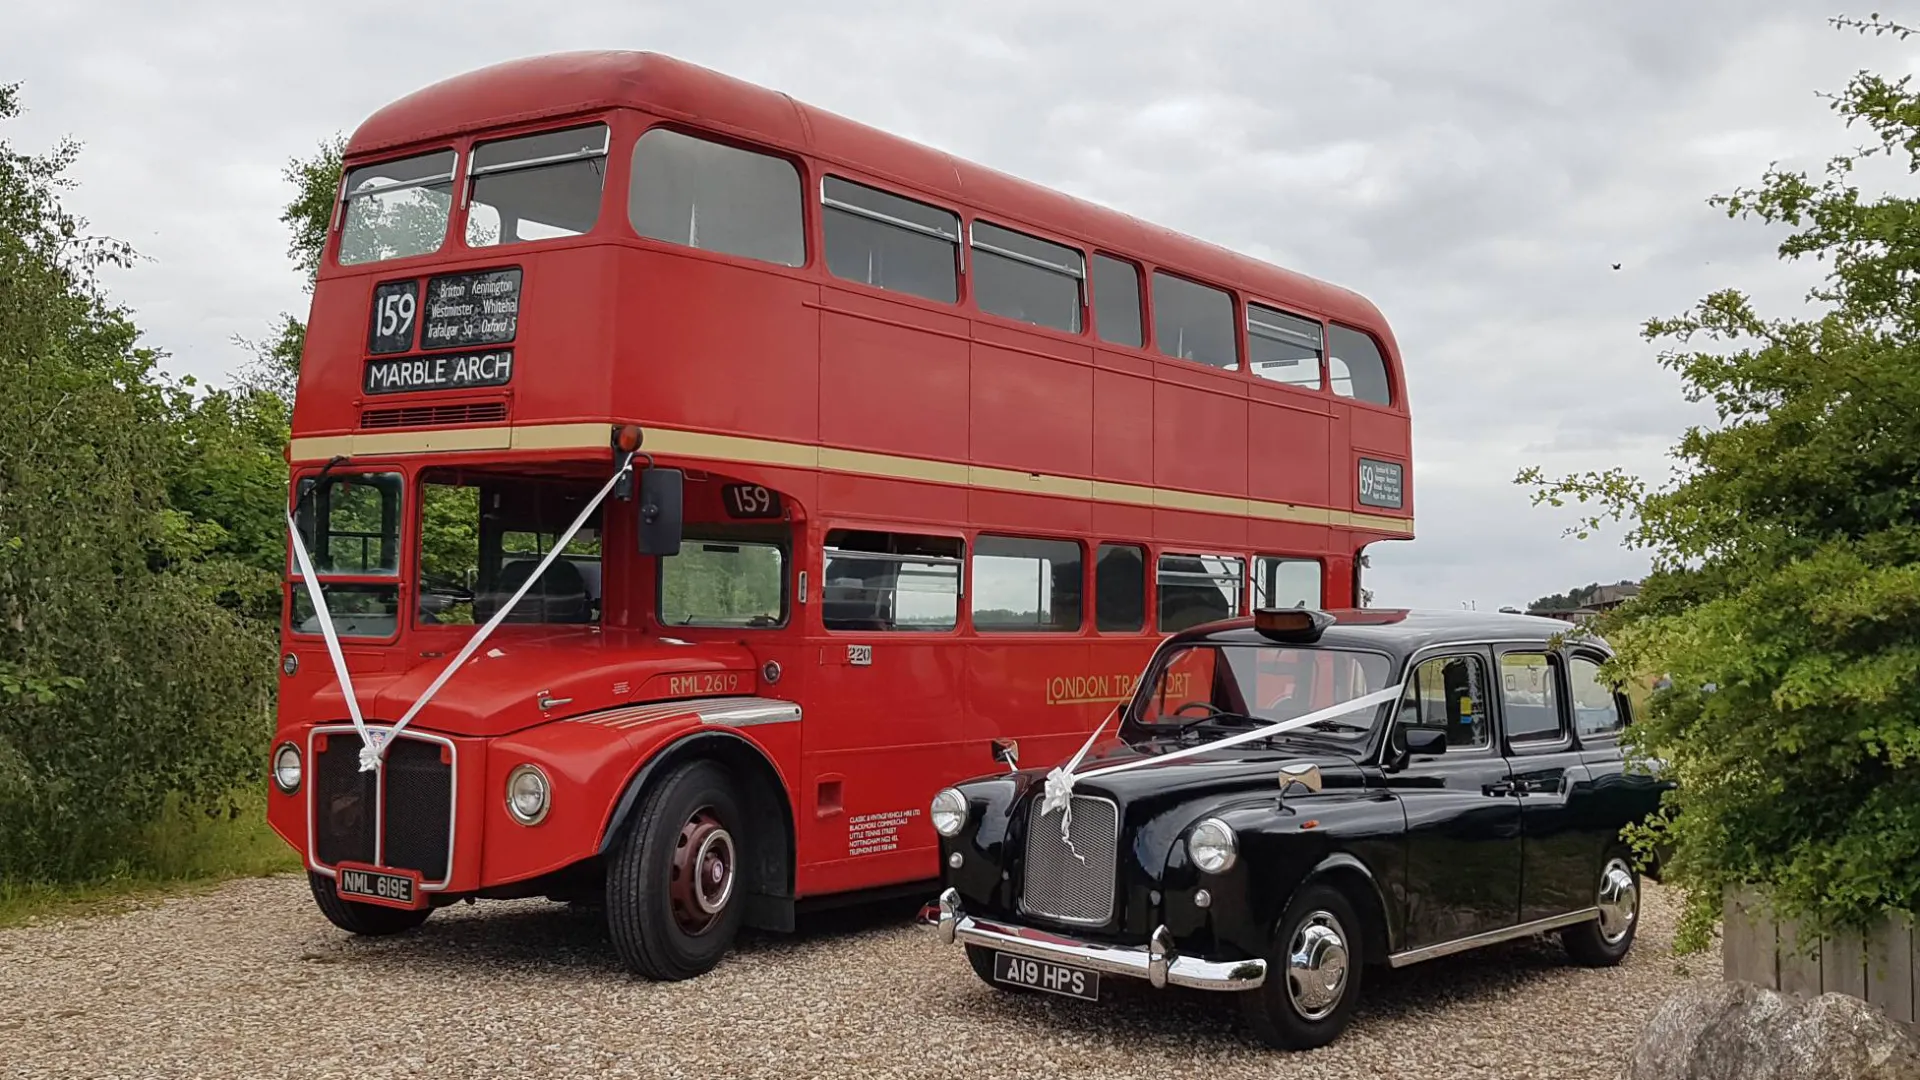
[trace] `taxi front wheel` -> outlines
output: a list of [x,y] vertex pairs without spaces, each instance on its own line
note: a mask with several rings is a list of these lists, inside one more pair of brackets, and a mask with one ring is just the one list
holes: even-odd
[[1363,965],[1360,919],[1342,891],[1325,883],[1310,883],[1299,890],[1280,921],[1266,955],[1268,966],[1266,980],[1259,989],[1240,994],[1250,1028],[1262,1041],[1277,1049],[1298,1050],[1317,1048],[1331,1043],[1346,1029],[1358,1000]]

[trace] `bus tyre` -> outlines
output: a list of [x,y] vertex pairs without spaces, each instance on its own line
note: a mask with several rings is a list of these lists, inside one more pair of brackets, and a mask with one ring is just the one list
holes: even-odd
[[1575,963],[1590,967],[1611,967],[1622,962],[1630,950],[1635,936],[1639,904],[1639,876],[1628,853],[1623,848],[1610,851],[1600,868],[1596,894],[1597,918],[1568,928],[1561,932],[1562,943]]
[[743,904],[739,896],[739,874],[743,863],[740,802],[729,773],[715,761],[697,761],[680,767],[651,786],[640,802],[637,813],[613,850],[606,877],[606,913],[608,928],[618,956],[631,971],[650,979],[668,981],[687,979],[710,971],[729,950],[742,920]]
[[1276,1049],[1303,1050],[1326,1046],[1339,1036],[1348,1024],[1358,1001],[1363,963],[1362,925],[1351,903],[1339,889],[1325,882],[1309,882],[1298,891],[1280,921],[1267,953],[1267,976],[1261,988],[1240,994],[1250,1028],[1263,1041]]
[[311,892],[321,912],[327,920],[340,929],[361,936],[386,936],[417,928],[431,915],[431,909],[406,910],[345,900],[338,895],[333,878],[310,871],[308,875]]

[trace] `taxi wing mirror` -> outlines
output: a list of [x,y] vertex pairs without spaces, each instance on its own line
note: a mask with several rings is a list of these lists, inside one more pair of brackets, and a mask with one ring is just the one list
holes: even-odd
[[1279,776],[1281,806],[1285,806],[1285,798],[1289,791],[1296,786],[1301,787],[1312,793],[1319,793],[1323,788],[1323,778],[1318,765],[1310,762],[1289,762],[1280,767]]
[[638,550],[641,555],[671,556],[679,553],[683,534],[683,473],[677,469],[649,467],[640,472],[637,517]]

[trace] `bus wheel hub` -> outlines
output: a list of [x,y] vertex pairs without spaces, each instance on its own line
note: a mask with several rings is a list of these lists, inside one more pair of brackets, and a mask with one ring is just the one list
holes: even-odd
[[694,813],[682,827],[674,853],[669,894],[675,923],[687,934],[697,935],[711,928],[728,904],[735,883],[736,851],[730,834],[707,807]]

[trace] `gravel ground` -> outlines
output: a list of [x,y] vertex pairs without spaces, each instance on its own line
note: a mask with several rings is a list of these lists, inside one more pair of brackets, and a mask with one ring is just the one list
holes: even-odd
[[880,1078],[1269,1077],[1289,1072],[1321,1079],[1406,1077],[1617,1077],[1641,1026],[1662,999],[1689,981],[1718,973],[1717,953],[1677,960],[1669,953],[1676,897],[1648,883],[1638,944],[1621,969],[1573,969],[1553,940],[1518,943],[1388,973],[1369,982],[1356,1024],[1334,1046],[1302,1056],[1266,1051],[1241,1031],[1233,1002],[1196,992],[1119,988],[1098,1005],[993,992],[975,980],[958,948],[944,948],[899,905],[814,917],[797,936],[753,935],[712,975],[681,984],[647,984],[621,972],[596,921],[547,902],[485,903],[440,911],[420,932],[385,940],[354,940],[323,922],[297,876],[240,881],[124,914],[0,930],[0,1077],[519,1077]]

